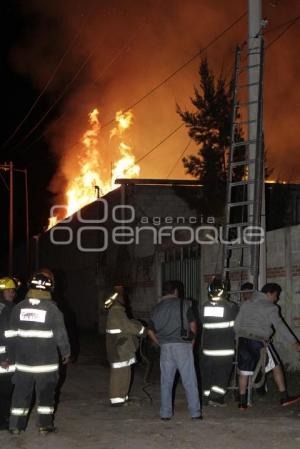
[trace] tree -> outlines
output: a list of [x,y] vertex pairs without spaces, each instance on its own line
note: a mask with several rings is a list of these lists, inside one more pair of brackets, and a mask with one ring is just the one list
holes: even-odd
[[[232,109],[233,97],[233,82],[227,83],[221,76],[216,80],[214,74],[209,68],[207,58],[201,60],[199,71],[200,81],[200,89],[194,88],[194,98],[191,98],[191,102],[196,109],[195,112],[183,111],[177,104],[177,111],[189,129],[189,136],[200,146],[196,155],[190,155],[182,160],[187,173],[197,178],[203,185],[203,199],[201,205],[202,210],[206,213],[212,213],[218,216],[223,215],[226,193],[226,183],[227,175],[226,171],[231,135]],[[235,138],[236,141],[242,141],[242,136],[241,130],[237,128]],[[240,168],[235,177],[241,179],[242,174]],[[241,148],[240,157],[243,157],[244,149]]]

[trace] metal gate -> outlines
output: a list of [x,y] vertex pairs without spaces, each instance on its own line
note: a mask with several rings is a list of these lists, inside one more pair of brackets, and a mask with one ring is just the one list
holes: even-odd
[[161,276],[162,282],[170,280],[178,280],[183,282],[185,289],[185,297],[201,304],[201,254],[200,245],[192,245],[194,246],[172,248],[164,251],[164,257],[161,266],[162,271]]

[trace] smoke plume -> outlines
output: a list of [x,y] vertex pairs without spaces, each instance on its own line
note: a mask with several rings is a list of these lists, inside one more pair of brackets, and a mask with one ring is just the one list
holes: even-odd
[[[58,117],[50,125],[49,139],[52,148],[60,161],[60,171],[54,177],[51,188],[57,192],[62,191],[66,179],[71,175],[79,147],[78,142],[87,126],[89,112],[95,108],[99,109],[99,118],[102,125],[110,124],[102,128],[101,152],[108,171],[116,156],[114,148],[107,143],[116,111],[123,110],[134,103],[216,36],[247,9],[247,1],[231,2],[224,0],[145,0],[141,1],[119,0],[106,1],[92,0],[53,0],[49,1],[29,0],[23,5],[24,13],[31,18],[33,26],[25,41],[19,44],[12,54],[12,62],[17,69],[32,79],[37,87],[41,90],[65,52],[64,57],[54,78],[48,89],[54,101],[70,82],[69,89],[60,103]],[[300,111],[300,87],[298,81],[300,62],[298,55],[299,28],[296,24],[265,52],[265,86],[264,93],[265,139],[270,164],[274,169],[274,175],[288,181],[300,181],[299,136],[297,130]],[[198,82],[199,58],[189,65],[143,101],[133,108],[134,122],[131,132],[131,145],[137,160],[181,123],[175,107],[177,102],[184,108],[191,108],[190,99]],[[141,177],[165,178],[189,140],[186,128],[182,129],[141,162]],[[235,45],[247,39],[247,19],[245,18],[206,52],[210,65],[216,74],[229,72],[233,64]],[[299,13],[297,0],[272,2],[265,0],[264,13],[269,21],[268,30],[294,17]],[[185,177],[183,165],[180,160],[170,177],[181,178]],[[281,28],[266,34],[266,45],[282,31]],[[187,151],[192,154],[197,150],[193,143]]]

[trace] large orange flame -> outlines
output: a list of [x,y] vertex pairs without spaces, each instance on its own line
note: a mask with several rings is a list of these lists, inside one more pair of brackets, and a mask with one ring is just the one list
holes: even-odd
[[111,138],[116,135],[120,137],[123,135],[124,131],[128,129],[131,125],[133,121],[133,115],[131,111],[127,111],[123,113],[122,111],[118,111],[116,114],[115,118],[117,125],[115,128],[113,128],[110,134],[110,138]]
[[[131,111],[124,112],[118,111],[115,116],[116,126],[110,131],[110,139],[114,138],[118,139],[118,146],[119,158],[114,163],[111,169],[110,179],[102,173],[108,173],[107,167],[103,167],[103,159],[101,155],[99,139],[99,135],[101,128],[99,120],[99,111],[95,108],[89,115],[90,128],[84,133],[81,139],[82,146],[77,154],[77,171],[70,174],[70,179],[65,193],[67,204],[65,217],[59,217],[62,219],[72,214],[96,199],[99,191],[101,196],[118,187],[114,182],[117,178],[126,177],[135,177],[139,176],[140,168],[135,162],[135,157],[130,146],[122,140],[125,132],[131,125],[133,121],[133,115]],[[48,229],[54,226],[58,221],[57,217],[53,216],[49,218],[49,224]]]
[[132,154],[131,147],[129,146],[121,140],[125,131],[130,127],[133,121],[133,115],[131,111],[124,112],[118,111],[115,118],[117,125],[110,133],[110,138],[116,136],[120,139],[119,146],[119,152],[122,157],[117,161],[114,164],[112,171],[112,189],[118,187],[114,183],[115,180],[119,178],[130,178],[134,177],[139,176],[140,168],[139,166],[135,164],[135,156]]
[[78,163],[79,173],[70,181],[66,192],[67,202],[67,216],[71,215],[78,210],[91,202],[95,200],[95,185],[100,187],[103,184],[100,176],[101,168],[99,160],[98,141],[98,134],[100,130],[99,115],[99,111],[95,108],[89,115],[89,119],[91,127],[84,134],[81,141],[84,146],[85,150],[83,153],[78,155]]

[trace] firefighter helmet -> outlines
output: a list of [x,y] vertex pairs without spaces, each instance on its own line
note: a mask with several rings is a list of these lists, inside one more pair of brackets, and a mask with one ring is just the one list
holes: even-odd
[[21,287],[22,283],[17,277],[13,276],[12,278],[16,286],[16,289],[19,289]]
[[209,284],[208,289],[208,296],[210,300],[216,302],[221,300],[224,299],[226,291],[225,283],[221,280],[219,279],[215,279]]
[[39,274],[42,274],[47,277],[50,278],[54,285],[54,275],[52,271],[50,269],[46,268],[39,268],[38,271]]
[[9,277],[4,277],[0,279],[0,290],[12,289],[16,289],[17,287],[17,283],[13,278]]
[[52,292],[54,284],[51,278],[42,273],[35,273],[31,278],[29,281],[28,286],[30,289],[34,289],[39,290]]

